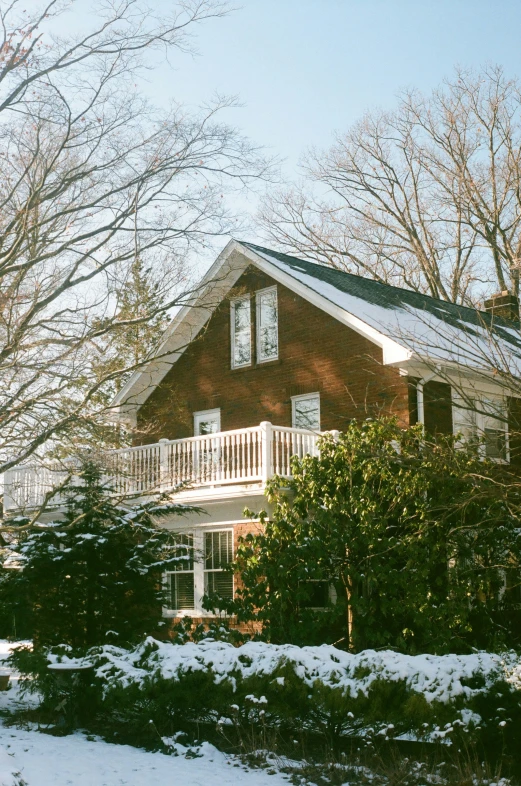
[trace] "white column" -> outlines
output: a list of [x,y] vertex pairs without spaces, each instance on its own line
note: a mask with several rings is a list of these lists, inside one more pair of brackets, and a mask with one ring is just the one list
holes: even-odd
[[202,610],[202,600],[204,593],[204,532],[201,528],[196,528],[193,534],[194,556],[194,616],[198,616],[209,613]]
[[262,482],[265,483],[271,477],[272,471],[272,432],[273,428],[271,423],[266,421],[260,422],[261,448],[261,474]]
[[417,383],[417,417],[418,423],[425,424],[424,403],[424,380],[420,379]]
[[160,451],[159,469],[160,473],[159,482],[160,489],[164,489],[168,487],[168,476],[169,472],[168,461],[168,446],[169,440],[164,438],[159,440],[159,453]]

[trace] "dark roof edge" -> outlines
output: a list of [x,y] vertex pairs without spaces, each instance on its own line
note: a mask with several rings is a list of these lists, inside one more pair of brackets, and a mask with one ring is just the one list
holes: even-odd
[[[374,285],[394,290],[397,292],[405,292],[432,301],[432,302],[450,306],[470,313],[483,315],[501,326],[508,328],[517,327],[515,322],[497,315],[493,315],[488,311],[442,299],[431,295],[391,284],[384,283],[371,278],[331,267],[330,269],[341,275],[367,281]],[[252,249],[263,252],[269,255],[283,257],[294,262],[311,265],[319,269],[328,267],[317,262],[306,259],[302,259],[291,255],[252,243],[248,241],[236,240],[236,242]]]

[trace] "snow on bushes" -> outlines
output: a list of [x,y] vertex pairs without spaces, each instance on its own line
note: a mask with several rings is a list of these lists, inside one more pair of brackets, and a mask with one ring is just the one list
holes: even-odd
[[[469,655],[406,655],[387,650],[378,652],[369,650],[356,654],[347,653],[329,645],[302,647],[291,645],[276,645],[259,642],[248,642],[238,648],[226,642],[204,640],[198,644],[190,643],[179,646],[149,638],[132,650],[109,646],[91,649],[86,658],[96,665],[96,674],[103,682],[107,691],[116,686],[143,685],[153,676],[157,678],[178,680],[189,673],[211,671],[216,685],[227,679],[233,683],[253,677],[274,677],[283,666],[290,666],[306,686],[311,687],[318,681],[326,686],[342,689],[354,697],[361,692],[367,696],[372,684],[377,680],[404,682],[407,688],[424,696],[428,702],[436,701],[448,703],[460,697],[470,698],[491,687],[506,670],[511,670],[521,687],[521,667],[515,654],[500,655],[481,652]],[[86,662],[58,653],[49,653],[49,661],[76,664]],[[483,680],[483,687],[473,688],[468,684],[478,678]]]
[[128,735],[139,737],[150,722],[165,735],[189,728],[190,724],[211,723],[221,725],[261,724],[292,733],[303,730],[328,736],[331,740],[346,735],[389,738],[404,735],[408,738],[451,742],[462,735],[509,747],[509,737],[515,738],[514,729],[521,721],[521,664],[513,651],[502,655],[479,652],[468,655],[405,655],[390,651],[366,651],[353,655],[330,646],[306,647],[249,642],[240,647],[214,640],[178,645],[149,638],[132,650],[109,645],[90,649],[83,658],[72,658],[67,648],[54,648],[47,653],[47,662],[75,665],[89,663],[94,666],[92,685],[98,717],[108,718]]

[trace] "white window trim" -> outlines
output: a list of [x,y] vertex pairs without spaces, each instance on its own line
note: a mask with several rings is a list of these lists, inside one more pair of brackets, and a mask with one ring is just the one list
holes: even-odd
[[221,408],[216,408],[212,409],[193,412],[194,436],[201,436],[196,433],[197,431],[197,420],[206,417],[218,415],[218,427],[217,434],[221,431]]
[[[206,533],[224,532],[231,532],[232,536],[232,554],[234,554],[234,529],[228,526],[210,527],[207,526],[203,527],[197,527],[192,530],[180,532],[180,534],[189,534],[193,535],[194,558],[194,568],[193,572],[194,580],[194,609],[172,609],[164,607],[162,611],[164,618],[200,617],[209,618],[213,618],[224,616],[223,614],[215,614],[204,609],[202,605],[202,600],[205,593],[205,576],[206,572],[205,563],[205,537]],[[235,597],[235,575],[232,578],[232,587],[233,597]],[[165,586],[168,580],[167,576],[171,571],[166,571],[163,577],[163,582]]]
[[299,401],[312,398],[318,398],[318,411],[319,427],[316,431],[321,431],[321,413],[320,392],[312,392],[291,397],[292,409],[292,428],[302,428],[295,425],[296,415],[296,403]]
[[[267,363],[275,361],[279,359],[279,321],[278,296],[277,285],[258,290],[255,293],[256,327],[256,363],[259,364]],[[267,358],[261,358],[260,343],[261,334],[260,317],[261,310],[259,306],[260,302],[259,296],[273,291],[275,294],[277,306],[277,355]]]
[[[458,394],[457,390],[452,387],[452,408],[453,434],[456,435],[458,431],[455,421],[456,409],[465,409],[474,413],[477,435],[484,435],[485,431],[485,421],[487,417],[493,416],[481,411],[480,400],[493,401],[497,401],[501,405],[506,417],[508,414],[508,402],[504,397],[481,392],[474,390],[466,391],[464,396]],[[509,434],[509,427],[508,420],[504,420],[497,418],[498,422],[502,424],[505,437],[505,458],[491,457],[486,455],[486,447],[483,443],[479,447],[479,453],[483,459],[487,458],[493,462],[505,464],[510,463]],[[476,408],[474,411],[469,405],[469,401],[476,400]],[[456,402],[461,401],[466,405],[463,407],[458,407]]]
[[[232,369],[239,368],[244,368],[252,365],[253,354],[252,347],[252,330],[251,307],[251,294],[246,294],[248,295],[239,296],[230,300],[230,325],[231,347],[231,356],[230,360]],[[235,363],[235,305],[239,302],[248,300],[250,307],[250,357],[248,362],[242,363]]]
[[198,598],[196,594],[196,553],[196,544],[198,544],[197,532],[193,530],[181,531],[175,534],[181,535],[192,536],[193,560],[193,571],[166,571],[163,575],[163,586],[164,590],[168,590],[168,577],[173,574],[178,573],[183,574],[192,573],[194,580],[194,608],[190,609],[172,609],[168,607],[163,607],[162,612],[163,617],[178,617],[193,616],[197,613],[198,603]]

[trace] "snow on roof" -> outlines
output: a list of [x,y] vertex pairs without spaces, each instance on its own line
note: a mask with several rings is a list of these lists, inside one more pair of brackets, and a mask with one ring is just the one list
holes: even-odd
[[240,240],[239,244],[292,278],[346,312],[357,317],[370,327],[408,349],[419,358],[489,371],[499,368],[521,378],[521,333],[519,325],[488,313],[387,284],[277,252]]

